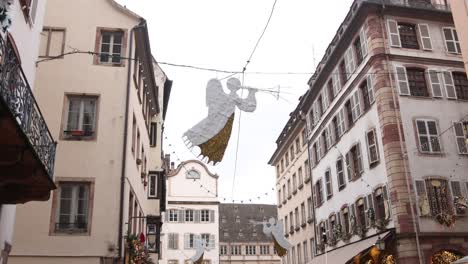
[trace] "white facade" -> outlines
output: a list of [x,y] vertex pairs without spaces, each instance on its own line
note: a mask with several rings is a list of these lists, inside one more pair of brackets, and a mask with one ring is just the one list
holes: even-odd
[[[164,218],[162,241],[162,258],[159,263],[164,264],[183,264],[195,254],[194,246],[195,239],[204,239],[208,244],[209,250],[204,253],[204,263],[208,263],[215,264],[219,263],[219,204],[217,196],[218,192],[218,176],[209,172],[208,168],[201,162],[196,160],[192,160],[181,163],[174,171],[169,173],[167,181],[167,199],[168,203]],[[196,184],[192,183],[196,180]]]
[[[35,64],[38,57],[39,44],[45,12],[45,8],[47,0],[33,0],[31,4],[34,8],[30,10],[29,17],[26,17],[23,11],[19,0],[14,0],[10,10],[10,15],[13,19],[12,24],[8,31],[15,41],[21,61],[21,66],[32,90],[34,90],[33,84],[34,84],[36,69]],[[16,210],[16,205],[4,205],[0,204],[0,263],[6,259],[9,252],[3,252],[6,246],[8,247],[13,245],[13,238]],[[1,37],[6,39],[6,35],[2,32]]]

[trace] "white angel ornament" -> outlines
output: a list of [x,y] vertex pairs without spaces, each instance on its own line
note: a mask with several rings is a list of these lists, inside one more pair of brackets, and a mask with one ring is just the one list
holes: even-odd
[[193,264],[201,264],[203,261],[204,254],[205,250],[208,251],[209,251],[207,243],[205,240],[197,239],[195,239],[194,242],[194,247],[196,251],[195,254],[190,260]]
[[291,247],[291,244],[286,240],[284,236],[283,221],[281,220],[276,221],[276,219],[272,218],[270,218],[268,222],[269,223],[265,222],[263,224],[263,231],[266,235],[271,236],[273,237],[274,243],[274,247],[277,253],[280,257],[284,256]]
[[[236,107],[245,112],[253,112],[256,108],[256,95],[257,89],[242,86],[240,82],[237,78],[230,78],[227,82],[227,88],[231,91],[227,95],[223,90],[220,80],[216,79],[209,80],[206,89],[206,102],[208,109],[208,116],[183,134],[183,138],[188,147],[191,148],[198,146],[201,151],[200,156],[208,158],[208,162],[218,163],[222,160],[230,138],[234,119],[234,115]],[[249,90],[248,96],[244,99],[238,96],[237,91],[243,87]]]

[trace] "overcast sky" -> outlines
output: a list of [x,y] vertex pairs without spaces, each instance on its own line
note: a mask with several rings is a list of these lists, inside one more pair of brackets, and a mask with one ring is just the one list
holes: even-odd
[[[122,4],[145,18],[148,23],[153,54],[157,61],[229,70],[241,71],[267,21],[274,0],[117,0]],[[252,113],[242,113],[238,159],[238,166],[233,199],[231,194],[234,171],[239,115],[237,111],[231,138],[223,161],[210,169],[219,175],[219,194],[221,202],[233,200],[256,203],[276,203],[274,168],[267,164],[276,147],[275,141],[297,104],[298,97],[307,90],[307,82],[311,75],[267,75],[245,74],[245,85],[264,89],[281,86],[283,99],[277,100],[274,96],[264,93],[257,93],[257,110]],[[271,22],[246,71],[277,72],[312,72],[314,68],[314,56],[318,63],[350,7],[352,0],[278,0]],[[184,144],[181,138],[184,132],[207,116],[205,100],[206,84],[210,78],[224,78],[226,74],[160,65],[173,82],[165,129],[168,138],[165,143],[165,152],[170,153],[177,166],[173,151],[181,160],[194,159],[195,157]],[[201,188],[196,183],[193,188]]]

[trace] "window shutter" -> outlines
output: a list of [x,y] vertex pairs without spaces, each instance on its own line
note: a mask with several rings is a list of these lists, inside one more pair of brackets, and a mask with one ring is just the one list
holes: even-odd
[[346,164],[346,168],[348,177],[348,181],[352,181],[353,177],[353,174],[351,168],[351,163],[350,152],[348,152],[347,154],[346,152],[345,158]]
[[390,41],[390,45],[393,47],[401,47],[401,42],[398,27],[398,23],[394,20],[388,20],[387,22],[389,34]]
[[364,218],[365,222],[365,226],[368,227],[370,226],[370,218],[369,220],[368,215],[369,205],[368,200],[366,196],[363,198],[364,202],[364,207],[365,217]]
[[457,47],[455,41],[454,35],[453,33],[454,29],[452,28],[445,27],[441,30],[443,30],[443,33],[445,41],[446,48],[448,53],[460,53],[457,51]]
[[385,201],[385,205],[384,203],[385,209],[385,214],[387,220],[391,215],[390,205],[390,201],[387,190],[387,186],[386,185],[382,187],[382,194]]
[[369,99],[369,100],[372,104],[375,100],[375,98],[373,86],[373,75],[371,74],[370,73],[367,77],[367,87]]
[[318,187],[318,182],[317,182],[314,187],[316,188],[313,188],[313,192],[314,206],[317,207],[318,207],[318,201],[317,197]]
[[441,84],[438,74],[439,73],[435,70],[432,69],[428,70],[429,76],[429,77],[432,89],[432,93],[433,97],[442,97],[442,93]]
[[457,98],[455,88],[454,83],[451,72],[445,71],[443,73],[444,78],[444,82],[447,96],[447,98],[454,99],[456,99]]
[[184,210],[178,210],[178,221],[179,223],[183,223],[185,221],[184,217],[185,219],[184,215],[185,217],[184,212]]
[[190,247],[190,235],[189,233],[185,233],[184,236],[184,247],[185,249],[189,249]]
[[[341,213],[339,212],[336,213],[336,217],[337,221],[336,219],[337,222],[336,223],[342,226],[343,226],[341,220]],[[343,231],[343,228],[342,229]]]
[[174,249],[179,249],[179,235],[180,234],[176,233],[174,235],[173,233],[174,239]]
[[454,130],[455,137],[459,154],[468,154],[468,151],[466,141],[466,136],[464,132],[463,122],[454,122],[453,126]]
[[432,50],[432,44],[430,35],[429,26],[426,24],[419,24],[418,26],[423,49],[426,50]]
[[356,146],[356,152],[358,164],[358,172],[361,173],[363,172],[363,167],[361,151],[360,141]]
[[215,235],[211,234],[210,233],[209,244],[209,248],[214,249],[215,247]]
[[173,244],[172,239],[173,241],[173,238],[172,233],[169,233],[168,236],[168,245],[167,243],[168,249],[171,249]]
[[461,185],[459,181],[451,181],[452,197],[458,197],[462,196]]
[[417,180],[415,181],[416,187],[416,193],[418,197],[422,197],[422,196],[426,195],[426,191],[425,182],[421,180]]
[[346,131],[345,114],[345,107],[344,107],[340,110],[339,114],[339,118],[340,136],[344,134],[343,133]]
[[409,86],[406,70],[406,68],[405,67],[397,66],[396,69],[396,76],[398,84],[400,94],[403,95],[410,95]]
[[356,214],[356,210],[354,202],[351,206],[351,215],[355,217],[356,218],[357,217]]
[[194,210],[194,213],[195,223],[200,223],[200,210]]
[[351,78],[352,74],[354,73],[355,67],[354,56],[352,47],[350,47],[345,54],[345,66],[347,79]]
[[210,214],[209,218],[210,216],[210,222],[213,223],[215,222],[215,211],[214,210],[210,210],[209,212]]
[[368,39],[366,33],[366,28],[367,27],[363,26],[360,31],[360,39],[361,45],[362,57],[365,58],[367,56],[368,52]]
[[355,121],[361,114],[360,101],[359,90],[357,90],[354,94],[353,99],[354,97],[354,103]]
[[168,222],[169,222],[169,216],[170,210],[167,210],[165,213],[165,221]]
[[322,93],[322,97],[323,111],[325,112],[329,105],[329,103],[328,90],[326,86],[324,88],[323,86]]
[[339,75],[338,68],[337,68],[333,71],[332,76],[332,82],[334,90],[334,91],[335,97],[341,89],[341,87]]

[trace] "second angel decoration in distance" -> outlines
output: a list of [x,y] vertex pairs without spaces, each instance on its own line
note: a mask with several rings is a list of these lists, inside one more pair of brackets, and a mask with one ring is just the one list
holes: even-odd
[[[237,106],[241,111],[250,112],[255,111],[257,103],[255,96],[257,89],[242,86],[240,81],[236,78],[230,78],[227,82],[227,87],[231,93],[226,94],[219,79],[213,79],[209,80],[206,89],[206,104],[208,108],[208,116],[183,134],[183,138],[188,147],[192,148],[196,146],[200,148],[202,158],[208,158],[208,163],[213,162],[215,165],[222,160],[230,138],[234,120],[234,113]],[[249,92],[245,99],[241,98],[236,92],[240,89],[247,89]]]
[[282,257],[286,255],[288,250],[292,247],[290,243],[285,239],[284,234],[283,224],[282,220],[277,220],[273,218],[270,218],[268,222],[269,223],[265,222],[263,224],[263,232],[268,236],[272,236],[274,241],[274,247],[278,255],[278,256]]

